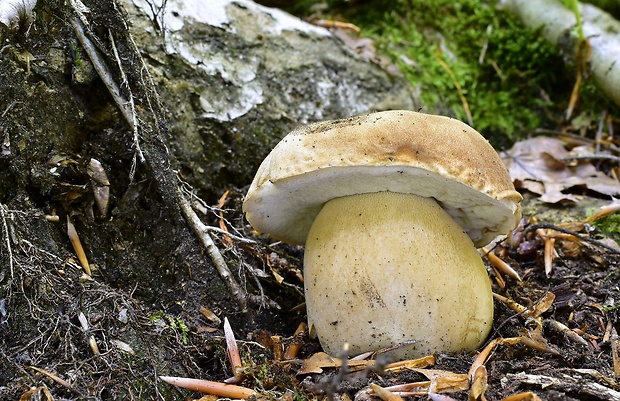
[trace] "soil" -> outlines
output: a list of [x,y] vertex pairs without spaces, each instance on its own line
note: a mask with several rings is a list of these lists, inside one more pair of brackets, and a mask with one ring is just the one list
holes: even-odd
[[[140,57],[127,39],[113,9],[102,11],[104,20],[117,27],[116,43],[133,67],[127,77],[143,107],[137,109],[144,132],[141,144],[147,161],[130,174],[135,153],[131,131],[120,116],[101,81],[95,79],[82,91],[57,89],[73,85],[68,71],[54,71],[49,64],[32,62],[19,46],[3,48],[0,79],[10,90],[0,123],[3,135],[0,156],[0,400],[128,400],[200,398],[200,394],[168,385],[158,378],[163,375],[222,381],[233,376],[222,325],[228,319],[236,336],[243,366],[239,384],[257,390],[256,398],[295,400],[350,397],[365,400],[369,382],[386,386],[427,380],[419,371],[386,372],[386,359],[374,367],[355,372],[343,368],[325,367],[321,373],[298,374],[305,360],[321,351],[320,345],[305,334],[293,334],[306,318],[303,311],[302,249],[256,236],[242,216],[241,203],[247,187],[221,188],[215,197],[188,185],[178,173],[179,166],[165,144],[173,140],[166,128],[164,111],[149,84],[139,73]],[[486,398],[493,401],[530,390],[544,400],[620,400],[620,390],[616,384],[618,339],[618,252],[588,238],[597,238],[598,233],[580,229],[581,240],[556,238],[552,270],[545,272],[545,247],[535,222],[527,221],[509,244],[499,246],[495,251],[517,271],[522,281],[504,275],[505,286],[488,263],[494,292],[525,307],[519,313],[497,300],[490,344],[497,338],[518,339],[498,344],[484,362],[488,376]],[[204,225],[228,230],[235,237],[209,230],[231,273],[251,299],[244,313],[214,267],[213,258],[181,212],[176,188],[182,188]],[[45,37],[46,32],[62,32],[61,38],[72,38],[73,32],[63,21],[64,4],[50,2],[48,13],[41,11],[38,16],[49,19],[46,30],[33,30],[31,41],[41,36],[42,55],[61,46]],[[109,213],[97,212],[96,201],[103,185],[92,181],[89,158],[101,160],[111,180]],[[437,356],[431,369],[463,375],[469,372],[477,352]],[[92,278],[86,274],[67,235],[67,218],[72,220],[92,269]],[[562,218],[543,217],[549,207],[527,207],[526,217],[550,224],[562,222],[569,208],[554,208]],[[281,355],[293,345],[301,347],[295,358],[285,361]],[[448,394],[455,399],[469,399],[468,389]],[[59,154],[57,149],[72,149],[74,154]],[[527,198],[524,206],[536,205],[535,198]],[[107,34],[103,22],[95,31]],[[31,118],[35,112],[50,118]],[[559,331],[557,322],[569,328]]]
[[[301,270],[302,249],[279,243],[270,244],[268,238],[256,238],[240,213],[241,189],[230,194],[222,213],[228,229],[237,229],[238,236],[258,242],[246,243],[217,234],[217,244],[230,264],[242,266],[240,278],[258,283],[272,307],[254,308],[247,314],[213,307],[219,295],[202,291],[208,281],[196,260],[188,259],[185,270],[167,271],[164,265],[160,277],[128,287],[113,279],[114,273],[96,269],[93,279],[86,279],[78,265],[70,259],[63,260],[25,240],[13,251],[12,286],[0,305],[3,346],[0,350],[2,363],[0,399],[18,399],[34,389],[48,390],[55,399],[168,399],[199,398],[198,393],[178,389],[158,380],[159,375],[190,377],[221,381],[232,376],[223,336],[222,319],[228,318],[237,337],[244,366],[243,385],[257,390],[260,398],[310,399],[327,395],[361,397],[370,382],[385,386],[427,380],[413,370],[388,374],[377,368],[354,372],[328,367],[321,373],[298,375],[303,360],[320,351],[320,345],[303,334],[293,336],[298,325],[304,321]],[[501,246],[495,250],[517,270],[522,282],[506,276],[503,289],[493,273],[493,291],[528,308],[520,313],[496,301],[494,326],[489,339],[529,337],[533,341],[498,345],[484,364],[488,373],[487,400],[498,400],[517,393],[531,391],[544,400],[620,399],[615,390],[613,348],[617,343],[618,317],[616,308],[619,254],[590,242],[556,241],[557,254],[549,278],[545,272],[543,243],[526,222],[523,237],[514,239],[513,246]],[[468,373],[476,352],[453,355],[436,355],[436,363],[429,368],[460,374]],[[8,221],[17,237],[36,238],[40,216],[4,211],[13,215]],[[303,344],[296,359],[289,361],[275,360],[294,342]],[[549,293],[555,294],[554,304],[530,314]],[[555,321],[565,325],[580,337],[579,341],[554,327]],[[213,212],[204,219],[213,226],[219,225],[219,215]],[[455,399],[468,399],[468,390],[448,394]],[[536,203],[530,196],[526,202]]]

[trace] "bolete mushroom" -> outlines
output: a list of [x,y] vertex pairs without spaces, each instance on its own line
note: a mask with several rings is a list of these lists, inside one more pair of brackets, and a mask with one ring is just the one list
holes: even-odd
[[262,163],[248,192],[243,207],[247,219],[254,228],[284,242],[306,245],[304,260],[304,282],[309,329],[315,332],[327,353],[337,354],[347,342],[351,353],[358,353],[404,343],[397,357],[412,357],[435,352],[455,352],[480,346],[492,327],[493,303],[490,282],[477,248],[514,228],[520,217],[520,195],[515,189],[501,160],[491,145],[471,127],[454,119],[408,111],[387,111],[346,119],[313,123],[296,129],[283,138]]

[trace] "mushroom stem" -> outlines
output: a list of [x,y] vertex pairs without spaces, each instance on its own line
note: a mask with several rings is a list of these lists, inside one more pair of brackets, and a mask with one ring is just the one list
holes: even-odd
[[414,339],[414,343],[393,352],[394,357],[416,357],[435,352],[452,352],[479,347],[487,336],[492,326],[493,302],[490,284],[484,265],[471,240],[463,230],[439,205],[434,199],[392,192],[379,192],[348,196],[331,200],[325,204],[311,227],[306,244],[304,264],[306,300],[310,332],[316,333],[326,351],[332,354],[338,353],[344,343],[348,343],[352,354],[374,350]]

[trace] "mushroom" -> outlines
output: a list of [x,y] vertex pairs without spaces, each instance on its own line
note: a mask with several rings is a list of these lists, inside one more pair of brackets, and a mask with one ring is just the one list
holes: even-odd
[[296,129],[283,138],[261,164],[244,201],[243,209],[249,222],[256,230],[288,243],[305,244],[304,281],[309,330],[316,335],[326,352],[338,355],[346,342],[351,353],[360,353],[401,344],[392,354],[396,357],[414,357],[435,352],[454,352],[480,347],[492,327],[493,303],[490,281],[476,247],[484,246],[497,236],[512,230],[519,220],[521,196],[515,189],[502,161],[487,140],[466,124],[450,118],[407,111],[385,111],[341,120],[313,123]]

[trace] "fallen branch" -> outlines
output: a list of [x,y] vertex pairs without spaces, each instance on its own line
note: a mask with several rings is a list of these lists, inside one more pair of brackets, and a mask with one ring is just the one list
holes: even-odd
[[562,375],[562,377],[553,377],[549,376],[528,374],[523,372],[515,374],[507,374],[506,377],[509,382],[526,384],[539,386],[544,389],[556,389],[562,392],[567,393],[584,395],[597,399],[609,401],[620,401],[620,392],[609,388],[597,383],[586,381],[581,378],[577,378],[566,375]]
[[[591,72],[597,84],[616,104],[620,105],[620,63],[616,62],[620,59],[620,22],[616,20],[609,14],[590,4],[580,4],[579,9],[582,19],[582,26],[585,39],[589,42],[591,50],[589,61]],[[542,28],[541,33],[545,39],[557,47],[564,57],[577,62],[579,43],[579,38],[571,34],[577,23],[575,13],[562,5],[559,0],[504,0],[503,4],[520,18],[524,25],[533,29]]]

